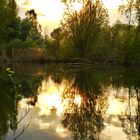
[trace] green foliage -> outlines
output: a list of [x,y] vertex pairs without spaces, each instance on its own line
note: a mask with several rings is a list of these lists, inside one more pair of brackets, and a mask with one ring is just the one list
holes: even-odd
[[22,46],[22,41],[19,39],[15,39],[11,40],[7,46],[7,48],[11,49],[12,48],[21,48]]
[[99,0],[92,2],[88,0],[83,3],[83,6],[80,12],[73,10],[73,8],[67,6],[67,10],[65,13],[65,14],[67,18],[64,18],[64,22],[62,22],[62,27],[64,37],[72,43],[75,48],[79,53],[79,57],[85,57],[86,52],[90,51],[90,47],[95,45],[95,42],[102,28],[108,21],[108,15],[106,10],[103,6],[102,2]]
[[12,34],[15,30],[15,32],[17,31],[17,27],[16,24],[18,21],[18,19],[16,17],[16,5],[14,0],[10,3],[10,1],[7,5],[7,2],[4,0],[0,0],[0,18],[1,16],[0,21],[0,42],[2,42],[9,39],[9,38],[13,36],[10,36],[14,34]]
[[20,35],[20,39],[24,41],[24,39],[25,41],[28,35],[29,37],[29,33],[30,31],[32,26],[31,22],[27,19],[23,19],[21,22],[21,28],[20,33],[21,31]]
[[9,75],[11,77],[14,73],[14,72],[9,66],[8,68],[7,66],[6,71],[8,73],[8,77]]
[[28,35],[26,39],[28,40],[26,41],[31,41],[32,40],[34,45],[36,45],[33,47],[46,47],[46,42],[40,33],[39,34],[35,28],[31,28],[30,32],[29,33],[29,37]]
[[54,29],[51,33],[51,37],[55,39],[56,40],[60,40],[62,37],[62,32],[60,27],[56,29]]
[[[92,58],[94,56],[109,56],[114,57],[118,59],[120,63],[129,64],[140,64],[140,51],[139,47],[140,41],[140,21],[139,4],[138,0],[128,0],[128,4],[126,5],[120,6],[120,10],[124,15],[125,13],[127,20],[128,18],[128,24],[121,23],[119,20],[111,27],[108,25],[107,18],[108,20],[107,12],[104,8],[101,1],[99,0],[93,2],[93,1],[86,0],[82,1],[78,0],[67,0],[63,1],[67,8],[64,18],[64,22],[62,22],[62,29],[61,29],[63,33],[62,35],[64,36],[62,40],[67,40],[67,43],[61,44],[60,45],[60,54],[66,58],[70,56],[68,52],[72,52],[73,56],[81,58],[82,57],[88,58]],[[74,1],[80,2],[84,5],[83,6],[80,12],[75,11],[71,5]],[[131,24],[133,23],[137,23],[135,25]]]
[[36,46],[36,44],[33,40],[33,39],[28,36],[24,42],[23,41],[22,48],[30,48]]
[[[11,57],[12,48],[46,48],[47,58],[54,60],[64,59],[68,60],[76,58],[80,58],[91,59],[95,56],[101,56],[114,57],[120,60],[118,61],[125,64],[140,64],[140,51],[139,47],[140,41],[140,23],[139,0],[128,0],[128,4],[120,7],[120,11],[125,15],[128,20],[128,24],[124,24],[118,21],[113,25],[109,27],[108,20],[108,12],[103,5],[102,0],[97,0],[93,1],[89,0],[63,0],[66,7],[65,13],[62,21],[59,28],[54,29],[51,34],[51,38],[49,37],[43,37],[41,33],[42,32],[40,24],[38,23],[36,11],[32,9],[26,12],[26,18],[22,20],[17,16],[17,9],[16,5],[15,0],[10,0],[8,4],[6,0],[0,0],[0,48],[6,50]],[[82,3],[82,7],[80,11],[76,11],[71,4],[76,1]],[[135,25],[132,24],[134,21]]]
[[78,56],[77,57],[78,52],[76,52],[74,48],[70,42],[64,39],[60,41],[60,59],[65,60],[63,59],[70,60],[74,58],[77,58]]
[[1,5],[0,6],[0,17],[1,15],[0,22],[0,47],[3,48],[8,48],[10,49],[15,48],[19,48],[26,47],[24,48],[31,47],[46,47],[47,45],[46,41],[44,39],[41,34],[41,27],[38,22],[37,20],[37,16],[34,10],[27,11],[26,16],[27,16],[26,19],[21,20],[18,16],[17,18],[17,12],[16,3],[14,0],[7,2],[4,0],[0,0]]

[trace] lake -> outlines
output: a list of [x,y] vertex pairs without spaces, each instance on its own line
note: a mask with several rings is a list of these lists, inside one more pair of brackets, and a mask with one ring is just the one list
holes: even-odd
[[[0,66],[0,140],[139,140],[140,138],[140,68],[131,67],[131,68],[108,66],[110,67],[102,66],[81,65],[75,64],[76,65],[68,64],[35,64],[30,63],[26,64],[12,64]],[[6,71],[7,67],[11,68]]]

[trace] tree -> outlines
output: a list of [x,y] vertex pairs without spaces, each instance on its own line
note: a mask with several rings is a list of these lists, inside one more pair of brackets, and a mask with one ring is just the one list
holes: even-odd
[[[128,27],[126,31],[127,31],[127,35],[125,39],[125,55],[124,57],[126,62],[133,63],[139,63],[140,61],[140,52],[139,54],[140,50],[139,46],[140,40],[140,9],[139,0],[127,0],[127,4],[125,5],[121,5],[119,9],[122,14],[125,15],[128,20],[128,24],[127,28]],[[135,24],[136,26],[136,27],[134,26]]]
[[23,31],[23,32],[26,37],[26,39],[31,40],[33,41],[35,46],[40,47],[46,47],[46,43],[41,34],[42,31],[41,26],[38,21],[37,16],[37,14],[36,14],[34,9],[27,11],[25,15],[26,15],[26,18],[23,23],[23,28],[26,28],[26,32]]
[[135,3],[136,11],[136,17],[138,26],[137,27],[136,40],[136,46],[139,46],[140,42],[140,4],[139,0],[136,0],[136,5]]
[[9,0],[8,2],[4,0],[0,0],[0,18],[1,16],[0,21],[0,39],[2,43],[4,40],[9,41],[11,39],[16,37],[17,35],[18,37],[18,31],[19,27],[18,29],[19,26],[17,25],[19,22],[19,18],[17,18],[17,9],[15,0]]
[[59,44],[60,40],[62,37],[62,33],[60,32],[62,32],[60,27],[56,29],[55,29],[51,32],[51,36],[54,40],[55,39],[57,50],[57,56],[59,60],[59,49],[60,45]]
[[128,25],[121,23],[122,22],[118,20],[111,28],[110,35],[111,33],[110,37],[111,43],[112,48],[115,50],[115,54],[120,58],[118,59],[122,59],[123,55],[124,55],[123,53],[125,45],[126,39],[128,35],[127,30]]
[[32,24],[35,29],[40,33],[41,33],[42,29],[41,31],[41,26],[38,22],[37,18],[37,14],[36,14],[34,9],[30,10],[26,12],[26,17]]
[[25,41],[27,37],[28,35],[29,37],[29,33],[32,27],[32,26],[31,22],[27,19],[23,19],[21,22],[20,36],[20,39],[23,41]]
[[61,24],[62,25],[61,28],[62,28],[64,37],[72,43],[76,51],[79,52],[79,56],[81,57],[85,57],[86,53],[90,51],[93,46],[95,45],[98,34],[101,30],[104,25],[108,22],[108,15],[106,9],[104,8],[102,3],[101,0],[97,0],[93,2],[89,0],[86,0],[82,2],[83,6],[79,13],[78,11],[77,11],[72,8],[74,7],[69,6],[66,2],[67,9],[65,13],[64,18]]

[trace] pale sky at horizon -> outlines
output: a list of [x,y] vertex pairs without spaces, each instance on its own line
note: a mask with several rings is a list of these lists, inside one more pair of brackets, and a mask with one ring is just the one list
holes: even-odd
[[[20,17],[24,18],[25,17],[25,13],[27,10],[34,9],[38,16],[38,20],[40,24],[41,24],[44,31],[46,33],[48,32],[49,33],[55,28],[57,28],[62,17],[62,15],[64,11],[64,6],[61,0],[27,0],[16,0],[19,9],[19,13]],[[112,24],[117,20],[121,18],[121,16],[117,11],[118,6],[121,5],[122,1],[126,1],[124,0],[103,0],[103,2],[106,8],[109,10],[110,24]],[[75,9],[79,10],[81,6],[81,5],[76,3],[75,6],[74,4]]]

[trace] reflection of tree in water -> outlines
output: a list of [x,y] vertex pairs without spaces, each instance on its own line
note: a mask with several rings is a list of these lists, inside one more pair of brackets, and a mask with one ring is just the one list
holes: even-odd
[[[66,128],[71,132],[75,140],[82,139],[98,139],[99,134],[104,127],[103,122],[102,114],[102,110],[96,106],[97,104],[97,97],[96,95],[92,97],[92,99],[85,96],[80,96],[82,97],[80,105],[74,103],[74,100],[72,103],[70,100],[68,107],[69,105],[69,108],[65,108],[64,112],[66,112],[63,117],[62,123],[64,126]],[[68,98],[72,99],[74,94],[77,94],[77,92],[75,93],[72,93],[73,95],[68,94],[67,97]]]
[[[19,138],[18,136],[21,134],[15,134],[17,128],[21,121],[28,111],[23,114],[19,120],[17,119],[18,111],[18,101],[23,97],[30,96],[34,94],[35,93],[33,92],[38,90],[34,88],[38,88],[38,82],[40,85],[40,81],[43,79],[40,77],[26,76],[20,77],[22,76],[13,75],[13,79],[15,83],[10,79],[6,72],[1,72],[0,75],[0,81],[1,79],[0,86],[0,124],[0,140],[4,140],[9,129],[11,129],[15,135],[15,140]],[[24,130],[26,127],[25,125]]]
[[12,85],[11,89],[12,89],[13,104],[12,105],[13,111],[10,118],[9,123],[10,121],[10,129],[13,130],[14,136],[14,138],[12,139],[16,140],[24,133],[29,125],[29,123],[27,126],[23,126],[23,127],[22,131],[18,134],[16,134],[16,133],[18,126],[23,119],[25,118],[29,111],[26,112],[25,115],[18,120],[17,121],[18,109],[18,102],[21,98],[22,95],[18,92],[18,88],[20,87],[19,84],[17,84],[14,78],[14,72],[15,71],[11,70],[11,68],[8,68],[6,69],[10,80]]
[[127,108],[126,113],[125,115],[120,117],[120,119],[122,122],[122,126],[124,131],[127,135],[128,139],[132,139],[130,138],[135,137],[138,135],[140,136],[140,96],[138,90],[139,89],[135,89],[132,87],[130,88],[129,86],[128,91],[128,110]]
[[[63,94],[63,98],[67,100],[68,98],[68,105],[65,106],[64,110],[65,114],[64,114],[62,119],[62,123],[72,134],[75,140],[82,139],[90,140],[91,139],[98,139],[99,134],[104,127],[103,122],[103,114],[106,110],[107,106],[106,98],[105,100],[103,95],[102,97],[102,92],[111,85],[117,89],[124,87],[125,89],[129,89],[128,94],[129,98],[128,105],[130,102],[130,108],[132,108],[131,100],[133,97],[137,98],[138,105],[137,106],[137,115],[133,116],[127,113],[125,116],[119,116],[125,133],[130,137],[134,135],[140,134],[140,87],[139,83],[140,77],[140,71],[124,70],[92,69],[81,68],[71,69],[62,69],[61,67],[53,70],[50,70],[48,76],[52,76],[55,82],[59,84],[64,79],[70,82],[74,79],[72,86]],[[0,139],[3,140],[10,126],[11,121],[11,128],[16,130],[17,126],[16,125],[18,121],[16,118],[17,114],[17,103],[14,104],[15,98],[18,100],[15,95],[13,87],[11,83],[6,79],[1,79],[0,86],[0,106],[1,104],[0,111]],[[35,92],[38,87],[38,83],[40,84],[43,78],[32,76],[24,75],[21,79],[21,77],[16,78],[22,87],[19,91],[27,97],[32,96],[35,98],[29,102],[34,105],[36,101],[36,96],[34,97],[34,92]],[[82,97],[80,98],[75,101],[75,97]],[[1,74],[0,78],[2,78]]]
[[[63,126],[70,131],[72,135],[75,140],[91,140],[89,139],[94,140],[99,139],[99,134],[102,130],[104,128],[103,121],[102,112],[104,107],[105,109],[107,105],[100,101],[100,104],[101,102],[103,107],[102,109],[100,105],[98,107],[97,103],[98,104],[97,100],[99,100],[101,92],[101,86],[99,83],[99,81],[95,81],[93,77],[88,73],[84,73],[84,71],[79,71],[81,72],[76,73],[75,80],[72,86],[69,90],[64,93],[63,98],[66,99],[68,104],[64,110],[65,113],[64,113],[62,121]],[[100,79],[95,79],[98,80]]]
[[[128,109],[126,114],[122,119],[121,117],[122,123],[122,125],[124,129],[124,131],[127,135],[130,140],[132,136],[136,136],[139,135],[140,137],[140,87],[139,83],[140,75],[140,71],[133,68],[128,69],[126,68],[121,74],[121,78],[122,79],[118,80],[120,84],[119,86],[121,87],[122,86],[128,90],[126,97],[128,94]],[[137,113],[133,114],[134,107],[136,112]],[[133,104],[132,100],[135,99],[135,101]],[[135,104],[137,105],[134,105]]]
[[[73,85],[70,90],[65,92],[64,97],[64,99],[68,99],[67,98],[71,99],[68,106],[70,106],[69,108],[67,107],[64,112],[66,112],[63,117],[62,124],[63,122],[64,127],[68,129],[72,134],[75,139],[98,139],[98,135],[101,131],[103,128],[103,119],[102,115],[105,111],[107,107],[107,104],[106,99],[101,99],[104,98],[101,93],[108,87],[112,84],[113,87],[117,89],[122,88],[128,89],[127,95],[126,93],[125,96],[129,95],[128,96],[128,108],[125,115],[122,115],[118,116],[122,123],[122,126],[124,131],[127,135],[130,140],[132,136],[136,136],[140,135],[140,95],[139,91],[140,87],[139,83],[140,75],[137,71],[126,70],[124,69],[120,71],[105,72],[104,74],[101,70],[84,71],[84,68],[83,70],[79,70],[75,73],[74,78],[75,79]],[[81,99],[82,98],[80,106],[76,105],[74,102],[75,95],[80,95]],[[131,109],[134,107],[131,100],[135,98],[136,99],[135,104],[137,104],[136,111],[135,109],[136,114],[132,116]],[[127,102],[126,98],[125,97],[123,102]]]
[[9,117],[8,112],[10,112],[10,106],[8,104],[6,105],[5,106],[3,102],[7,102],[8,101],[3,98],[2,99],[0,95],[0,107],[1,105],[0,112],[0,140],[4,140],[5,138],[6,133],[8,132],[8,128],[9,124],[8,123]]
[[13,115],[14,117],[16,113],[17,115],[17,110],[14,109],[15,91],[13,87],[13,84],[9,80],[7,76],[5,76],[5,73],[1,73],[3,74],[0,76],[1,81],[0,84],[0,92],[1,90],[0,97],[0,139],[3,140],[5,139],[6,134],[8,131],[9,127],[11,123],[8,122],[12,122],[9,120],[12,120],[13,123]]
[[138,109],[137,114],[136,121],[138,133],[140,137],[140,92],[137,88],[136,90],[136,94],[138,103],[138,106],[137,111]]

